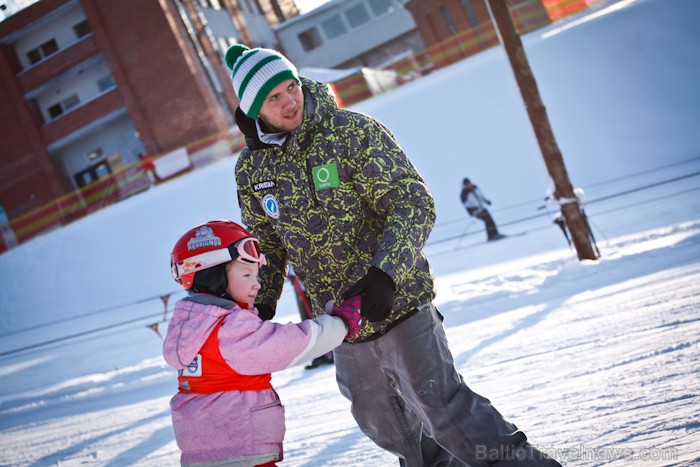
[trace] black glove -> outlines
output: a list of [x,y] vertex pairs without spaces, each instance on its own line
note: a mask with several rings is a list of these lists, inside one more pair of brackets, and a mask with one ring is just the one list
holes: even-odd
[[392,310],[394,302],[395,284],[390,276],[380,269],[373,267],[368,269],[368,273],[342,295],[345,300],[356,295],[361,295],[361,315],[371,322],[379,322],[384,320],[388,317]]
[[487,205],[491,206],[491,204],[492,204],[490,200],[486,199],[484,200]]
[[270,320],[274,317],[275,313],[275,309],[271,305],[263,303],[253,305],[258,309],[258,316],[263,320]]

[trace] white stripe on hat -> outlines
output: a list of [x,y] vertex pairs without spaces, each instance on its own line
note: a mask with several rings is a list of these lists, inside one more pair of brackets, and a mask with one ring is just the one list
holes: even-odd
[[247,113],[250,109],[255,99],[263,86],[274,76],[281,72],[286,71],[289,69],[280,59],[276,59],[265,64],[262,68],[258,70],[249,82],[240,97],[241,104],[241,108]]
[[[247,51],[241,55],[234,65],[233,70],[234,74],[232,76],[233,83],[237,93],[240,89],[241,84],[250,73],[253,68],[263,59],[270,57],[270,54],[265,53],[262,49],[252,49],[254,50]],[[241,63],[239,67],[239,62]]]

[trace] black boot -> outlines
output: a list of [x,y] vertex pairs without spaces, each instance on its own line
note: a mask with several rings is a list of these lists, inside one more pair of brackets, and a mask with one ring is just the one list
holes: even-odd
[[304,368],[306,369],[313,369],[319,367],[323,365],[334,364],[334,360],[332,352],[328,353],[313,359],[311,363]]

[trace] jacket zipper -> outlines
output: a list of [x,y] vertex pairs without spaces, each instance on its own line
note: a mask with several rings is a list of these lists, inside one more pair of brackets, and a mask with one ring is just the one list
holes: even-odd
[[313,179],[313,177],[310,160],[307,157],[306,162],[307,176],[311,193],[311,196],[313,200],[315,206],[318,207],[319,205],[318,200],[316,195],[315,186]]

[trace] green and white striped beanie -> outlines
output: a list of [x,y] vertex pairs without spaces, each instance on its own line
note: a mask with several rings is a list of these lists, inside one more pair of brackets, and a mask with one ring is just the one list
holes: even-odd
[[290,79],[300,82],[296,67],[285,57],[275,50],[260,48],[251,49],[241,44],[235,44],[226,51],[225,60],[228,68],[232,70],[231,76],[235,92],[240,102],[240,108],[249,118],[257,119],[261,106],[271,90],[284,81]]

